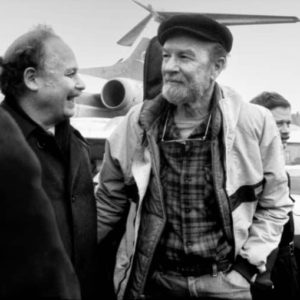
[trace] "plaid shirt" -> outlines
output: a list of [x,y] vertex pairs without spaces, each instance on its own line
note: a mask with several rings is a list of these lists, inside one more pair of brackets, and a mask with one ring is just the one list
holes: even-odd
[[[189,139],[195,139],[195,141],[190,140],[183,142],[160,142],[161,162],[161,180],[164,191],[164,198],[167,216],[167,224],[160,242],[159,250],[159,259],[175,261],[181,261],[195,256],[199,257],[212,259],[217,261],[226,257],[231,249],[222,231],[222,225],[219,216],[219,211],[213,188],[212,170],[211,161],[211,142],[212,138],[218,138],[221,126],[221,120],[219,123],[209,127],[208,135],[206,141],[201,141],[196,139],[203,137],[207,126],[207,122],[202,123],[190,134]],[[180,139],[179,129],[175,125],[173,117],[169,117],[167,123],[164,141]]]

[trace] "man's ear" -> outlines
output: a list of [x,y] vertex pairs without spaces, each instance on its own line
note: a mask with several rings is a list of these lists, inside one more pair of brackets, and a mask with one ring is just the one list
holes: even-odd
[[37,74],[37,70],[36,69],[32,67],[29,67],[24,70],[23,77],[24,83],[27,88],[32,91],[34,91],[38,90]]
[[219,57],[214,63],[214,67],[213,76],[215,80],[225,68],[226,66],[226,58],[224,57]]

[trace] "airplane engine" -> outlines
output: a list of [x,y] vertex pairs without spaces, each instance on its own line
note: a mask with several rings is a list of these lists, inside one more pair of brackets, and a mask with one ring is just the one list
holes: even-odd
[[116,78],[110,80],[103,86],[101,96],[102,104],[106,107],[111,110],[118,110],[127,111],[131,107],[136,104],[142,101],[143,93],[142,83],[143,82],[127,78]]
[[142,101],[143,93],[142,81],[140,81],[128,78],[119,78],[117,77],[109,80],[105,80],[86,75],[80,75],[86,84],[86,88],[80,96],[76,98],[76,112],[74,117],[89,117],[110,118],[125,115],[132,106]]

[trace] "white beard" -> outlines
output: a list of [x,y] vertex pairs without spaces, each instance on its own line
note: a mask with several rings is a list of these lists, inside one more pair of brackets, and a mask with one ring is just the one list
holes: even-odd
[[186,87],[177,87],[171,84],[167,84],[164,84],[162,88],[162,94],[165,99],[169,102],[175,105],[183,104],[186,103],[194,101],[192,100],[193,98],[189,90],[188,91]]

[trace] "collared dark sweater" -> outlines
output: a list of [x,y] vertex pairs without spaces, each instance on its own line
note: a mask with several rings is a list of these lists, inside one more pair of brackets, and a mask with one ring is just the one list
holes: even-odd
[[59,234],[52,205],[44,191],[41,184],[41,167],[36,156],[27,144],[18,126],[5,110],[0,107],[0,215],[0,299],[26,299],[39,300],[43,299],[72,300],[80,299],[80,291],[77,279],[69,258],[66,253]]
[[18,107],[12,99],[5,99],[2,105],[10,114],[15,120],[21,129],[26,140],[38,157],[42,167],[42,184],[53,206],[60,234],[66,251],[70,258],[79,279],[82,295],[82,299],[94,299],[96,295],[96,214],[96,210],[93,187],[88,148],[87,144],[78,131],[71,127],[68,120],[56,125],[55,136],[47,133]]

